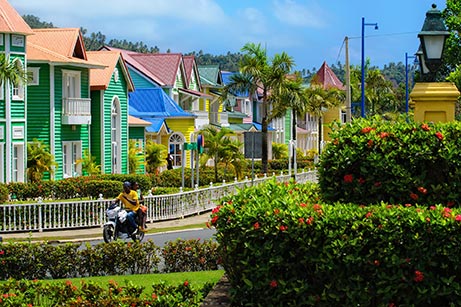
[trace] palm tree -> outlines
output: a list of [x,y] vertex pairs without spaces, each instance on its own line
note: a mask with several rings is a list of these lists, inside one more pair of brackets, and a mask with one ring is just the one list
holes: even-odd
[[101,167],[96,162],[96,157],[91,154],[89,150],[90,149],[86,149],[85,148],[84,153],[82,158],[77,160],[76,163],[79,164],[81,163],[82,167],[82,169],[86,174],[91,175],[96,175],[101,173]]
[[241,150],[243,143],[238,140],[228,137],[224,137],[220,153],[221,157],[221,161],[225,164],[225,170],[227,170],[230,165],[234,169],[235,175],[238,179],[242,178],[243,174],[243,170],[244,170],[247,163],[244,155]]
[[10,58],[4,54],[0,54],[0,83],[5,83],[10,82],[13,84],[19,84],[27,81],[27,75],[24,69],[15,61],[10,61]]
[[27,143],[27,177],[30,182],[37,182],[41,181],[43,177],[46,172],[53,174],[54,170],[53,167],[57,165],[52,154],[48,150],[47,145],[40,141],[34,138],[33,142]]
[[144,158],[142,151],[137,145],[135,140],[129,140],[128,161],[129,169],[129,173],[132,174],[136,174],[137,171],[142,159]]
[[158,144],[150,140],[146,144],[145,152],[146,151],[145,157],[146,159],[146,171],[152,174],[158,174],[158,168],[166,164],[166,159],[168,152],[167,147],[162,144]]
[[272,91],[276,91],[286,79],[286,75],[291,71],[294,64],[294,60],[284,52],[277,54],[271,59],[267,56],[266,50],[262,48],[260,44],[248,43],[241,49],[244,54],[240,66],[240,73],[232,75],[229,83],[224,87],[222,99],[225,100],[229,94],[248,91],[251,96],[260,95],[262,104],[261,124],[262,140],[262,164],[263,172],[267,174],[268,160],[268,135],[267,135],[269,119],[268,112],[269,97]]
[[206,151],[204,152],[205,160],[212,159],[214,166],[215,182],[219,181],[218,180],[218,165],[221,160],[225,154],[226,148],[226,141],[229,137],[229,135],[234,135],[233,131],[228,128],[224,127],[218,130],[215,126],[208,125],[199,132],[204,136],[205,141],[205,145]]

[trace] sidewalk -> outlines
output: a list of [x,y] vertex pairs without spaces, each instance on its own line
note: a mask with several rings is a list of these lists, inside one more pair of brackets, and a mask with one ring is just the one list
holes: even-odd
[[[102,241],[102,226],[98,226],[91,228],[74,229],[38,232],[38,231],[23,233],[0,233],[0,237],[5,241],[18,240],[22,241],[29,239],[33,242],[41,241],[58,242],[73,242],[94,240],[101,239]],[[165,229],[166,232],[171,230],[169,228],[193,225],[203,225],[197,227],[202,228],[206,228],[206,223],[209,219],[211,213],[207,212],[199,215],[194,215],[179,219],[149,223],[146,225],[148,226],[147,233],[152,233],[154,230]]]

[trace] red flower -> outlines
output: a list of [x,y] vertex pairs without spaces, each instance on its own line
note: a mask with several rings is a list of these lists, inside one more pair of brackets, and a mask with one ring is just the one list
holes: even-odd
[[443,140],[443,138],[444,138],[442,133],[440,132],[436,132],[435,135],[439,140]]
[[361,132],[364,133],[368,133],[373,129],[370,127],[365,127],[363,128],[362,128]]
[[413,280],[416,282],[422,282],[424,280],[424,276],[423,272],[416,270],[415,273]]
[[302,225],[305,223],[304,217],[303,219],[302,217],[298,219],[299,224]]
[[159,299],[158,298],[158,297],[154,292],[152,295],[152,299],[155,300]]
[[376,187],[380,187],[381,186],[381,182],[375,182],[374,185]]
[[380,261],[378,260],[374,260],[374,264],[375,266],[379,266],[380,265]]
[[456,215],[455,219],[457,222],[461,222],[461,214],[457,214],[459,215]]
[[221,206],[219,206],[215,207],[212,211],[212,214],[218,213],[220,210]]
[[352,183],[353,181],[353,176],[352,174],[348,174],[343,176],[345,177],[343,178],[345,183]]
[[410,193],[410,198],[412,198],[414,200],[418,200],[419,196],[418,195],[414,193]]
[[389,303],[388,307],[397,307],[397,305],[396,304],[391,302],[392,303]]
[[417,188],[420,193],[425,194],[427,193],[427,189],[426,189],[423,187],[419,187]]
[[369,148],[372,147],[373,143],[373,140],[368,140],[367,145]]
[[426,124],[422,124],[421,127],[424,131],[429,131],[430,129],[430,127]]
[[281,232],[282,230],[282,232],[287,230],[289,228],[287,226],[283,225],[282,224],[279,228]]
[[276,209],[273,210],[275,211],[273,211],[275,215],[277,215],[281,212],[280,211],[277,207]]
[[386,132],[381,132],[379,136],[381,139],[388,137],[390,135]]
[[304,203],[301,203],[300,205],[301,207],[305,207],[308,206]]
[[373,214],[372,212],[368,212],[365,216],[366,218],[370,218]]
[[365,183],[365,179],[361,178],[358,179],[359,184],[364,184]]
[[454,201],[448,201],[447,204],[448,207],[453,207],[455,203]]
[[190,286],[189,285],[189,283],[186,279],[186,282],[185,280],[183,285],[186,287]]
[[253,226],[254,229],[256,230],[260,228],[260,226],[259,222],[255,222]]
[[309,217],[307,221],[307,224],[311,225],[313,223],[314,219],[313,217]]
[[213,225],[217,225],[216,224],[219,218],[218,216],[214,216],[211,220],[211,224]]
[[271,288],[276,288],[278,285],[277,281],[275,280],[271,280],[271,283],[270,281],[269,285]]

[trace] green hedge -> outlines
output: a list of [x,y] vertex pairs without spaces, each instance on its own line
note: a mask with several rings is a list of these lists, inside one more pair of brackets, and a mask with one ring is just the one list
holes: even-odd
[[[218,269],[217,243],[213,241],[187,240],[178,239],[172,243],[169,242],[161,249],[150,240],[140,243],[119,241],[94,245],[86,244],[83,248],[81,243],[54,244],[32,243],[0,243],[0,280],[13,279],[53,279],[96,276],[156,273],[160,271],[167,272],[179,272],[213,270]],[[170,263],[173,257],[177,263]],[[165,264],[161,266],[161,256]]]
[[319,204],[318,189],[310,184],[283,184],[273,181],[260,186],[246,188],[235,195],[225,199],[223,205],[213,210],[210,223],[218,229],[216,237],[222,254],[224,267],[232,286],[233,299],[237,304],[251,306],[459,306],[461,301],[461,235],[461,210],[440,206],[422,207],[411,205],[394,205],[382,204],[366,206],[350,204]]
[[382,201],[394,204],[417,204],[443,204],[449,206],[459,206],[461,201],[461,122],[439,123],[419,123],[408,120],[402,120],[395,122],[386,121],[376,117],[371,119],[357,119],[350,124],[336,127],[331,134],[332,142],[328,144],[322,153],[318,167],[319,183],[324,198],[329,201],[351,202],[361,204],[369,204],[378,203]]

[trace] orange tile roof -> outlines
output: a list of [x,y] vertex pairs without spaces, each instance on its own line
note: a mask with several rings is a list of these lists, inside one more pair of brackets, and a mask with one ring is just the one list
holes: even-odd
[[4,0],[0,0],[0,32],[5,33],[16,33],[20,34],[29,35],[33,34],[32,30],[13,7],[10,5],[8,1]]
[[28,61],[39,61],[78,65],[93,68],[103,68],[106,66],[97,62],[87,60],[86,53],[84,49],[82,37],[79,28],[51,28],[49,29],[34,29],[34,34],[27,39],[27,53]]
[[128,124],[131,126],[151,126],[152,124],[152,123],[141,119],[130,115],[128,117]]
[[120,61],[122,67],[123,73],[127,81],[129,91],[134,91],[134,86],[131,79],[120,51],[114,51],[103,50],[99,51],[88,51],[87,54],[88,60],[104,64],[107,67],[104,69],[90,69],[90,83],[91,89],[107,89],[109,85],[112,75],[117,64]]

